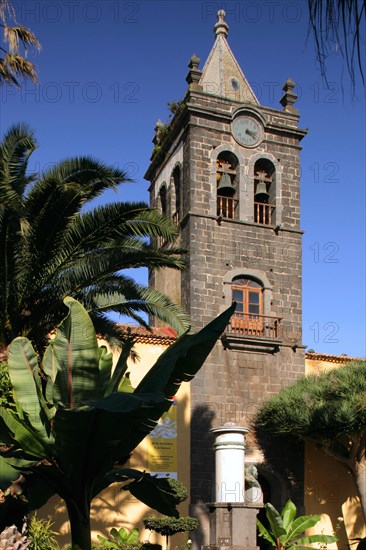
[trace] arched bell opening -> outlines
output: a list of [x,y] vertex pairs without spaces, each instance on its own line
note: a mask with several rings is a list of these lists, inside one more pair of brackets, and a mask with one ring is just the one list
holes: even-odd
[[217,208],[217,216],[224,218],[236,218],[238,211],[238,184],[239,162],[236,156],[232,153],[228,151],[224,151],[219,154],[216,161],[216,176]]
[[275,188],[276,182],[276,174],[274,165],[269,159],[261,158],[255,163],[254,170],[254,219],[255,223],[267,225],[273,225],[275,220],[274,214],[275,210],[275,202],[276,192]]

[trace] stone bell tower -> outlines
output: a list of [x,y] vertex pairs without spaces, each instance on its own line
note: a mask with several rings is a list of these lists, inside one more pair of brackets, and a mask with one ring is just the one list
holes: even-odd
[[[300,212],[300,142],[307,132],[298,127],[299,116],[295,104],[297,98],[293,80],[287,79],[279,110],[260,105],[227,42],[228,28],[224,11],[220,9],[214,30],[215,42],[202,71],[197,56],[191,58],[187,77],[188,89],[169,126],[158,123],[154,140],[155,148],[145,177],[150,181],[151,205],[171,216],[180,228],[179,245],[186,250],[186,270],[179,274],[163,271],[151,273],[151,284],[183,305],[190,317],[195,329],[199,329],[235,300],[237,307],[230,326],[191,385],[191,513],[201,517],[201,530],[196,536],[197,545],[208,544],[208,510],[205,503],[214,501],[214,461],[211,430],[230,422],[247,427],[261,400],[290,383],[304,372],[304,356],[301,337],[302,314],[301,283],[302,278]],[[264,464],[261,450],[249,432],[247,436],[246,461],[257,466],[264,488],[264,497],[280,506],[290,493],[301,506],[303,464],[300,449],[291,449],[282,460],[285,473],[271,470]]]

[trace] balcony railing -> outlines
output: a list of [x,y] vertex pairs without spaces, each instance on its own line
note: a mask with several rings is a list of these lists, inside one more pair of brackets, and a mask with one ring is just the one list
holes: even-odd
[[274,217],[275,205],[269,204],[254,202],[254,219],[255,223],[267,225],[274,225]]
[[248,336],[266,338],[271,340],[280,338],[282,334],[281,318],[256,314],[242,314],[235,312],[234,316],[231,319],[231,321],[227,328],[227,332],[239,336]]
[[239,200],[229,197],[217,196],[217,215],[218,217],[234,219],[236,216],[236,212]]

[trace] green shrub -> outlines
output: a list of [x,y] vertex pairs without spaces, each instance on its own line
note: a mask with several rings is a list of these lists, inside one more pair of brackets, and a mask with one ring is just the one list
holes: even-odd
[[59,534],[51,529],[53,524],[49,518],[48,520],[44,519],[38,518],[36,514],[31,518],[28,527],[28,537],[31,541],[30,550],[59,550],[60,548],[55,537]]
[[182,517],[178,518],[170,517],[156,519],[152,518],[144,520],[144,524],[146,529],[152,530],[164,536],[171,536],[177,533],[191,531],[197,528],[199,524],[198,520],[195,518],[189,516],[187,517]]
[[3,407],[10,408],[14,406],[13,394],[12,389],[11,383],[9,375],[7,363],[0,363],[0,406]]
[[138,540],[139,533],[138,529],[133,529],[130,533],[123,527],[118,530],[114,528],[110,530],[113,540],[105,538],[99,535],[97,537],[100,542],[100,547],[104,549],[133,550],[140,550],[141,544]]
[[185,501],[188,497],[188,491],[182,482],[173,478],[169,477],[168,476],[167,480],[170,486],[171,492],[174,496],[175,501],[176,505],[177,505]]

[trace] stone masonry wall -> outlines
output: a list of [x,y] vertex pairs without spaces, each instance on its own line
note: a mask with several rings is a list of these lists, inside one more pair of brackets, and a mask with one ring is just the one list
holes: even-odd
[[[239,109],[254,109],[236,102],[193,91],[187,98],[187,115],[180,133],[183,145],[183,218],[181,225],[181,247],[187,250],[186,269],[181,275],[181,302],[190,316],[195,329],[201,328],[231,304],[231,299],[224,282],[225,277],[230,280],[230,273],[246,275],[252,271],[262,273],[268,282],[266,309],[263,314],[282,318],[283,341],[277,352],[224,349],[222,342],[218,343],[203,367],[191,384],[191,492],[192,512],[199,514],[200,506],[214,499],[214,459],[210,429],[229,421],[248,426],[260,402],[268,396],[275,393],[304,373],[304,354],[301,345],[301,325],[302,319],[301,286],[300,175],[299,142],[305,133],[297,130],[298,118],[296,114],[262,107],[254,108],[265,125],[265,140],[255,149],[240,147],[231,134],[232,113]],[[216,213],[216,157],[223,149],[233,152],[239,160],[240,202],[240,218],[233,220],[218,220]],[[253,172],[255,161],[262,156],[272,161],[276,168],[276,220],[281,219],[278,228],[253,224],[254,196]],[[273,495],[273,502],[278,505],[288,492],[301,504],[303,473],[302,449],[291,448],[282,457],[280,449],[270,449],[274,456],[283,467],[283,473],[276,472],[279,492]],[[155,282],[156,288],[167,288],[164,272],[156,272]],[[251,434],[247,438],[247,456],[257,447]],[[203,544],[207,538],[202,532],[199,539]]]
[[[185,191],[190,197],[189,215],[182,230],[182,246],[187,249],[187,269],[182,275],[182,303],[188,305],[188,311],[196,329],[202,327],[229,305],[225,300],[223,279],[230,270],[242,269],[243,274],[252,269],[263,272],[269,280],[272,290],[271,309],[264,314],[283,318],[284,344],[277,353],[224,350],[222,343],[218,343],[205,365],[191,385],[191,501],[198,503],[212,500],[214,493],[214,458],[209,430],[229,421],[248,426],[260,402],[266,397],[292,382],[304,371],[304,357],[302,347],[293,348],[294,344],[301,345],[301,244],[299,195],[299,151],[298,140],[291,132],[294,126],[293,119],[272,110],[262,110],[271,128],[264,141],[255,151],[238,147],[230,132],[230,120],[233,107],[229,102],[215,98],[215,113],[207,112],[207,104],[200,105],[196,97],[184,154],[184,179]],[[242,219],[217,221],[215,213],[215,166],[211,153],[222,146],[238,154],[240,161],[249,166],[251,157],[259,152],[272,155],[281,166],[282,185],[281,194],[282,228],[277,234],[271,227],[259,226]],[[255,447],[254,437],[248,436],[248,447]],[[298,466],[297,479],[301,484],[302,467]],[[276,130],[274,125],[284,127],[286,123],[290,129]],[[206,112],[197,113],[202,107]]]

